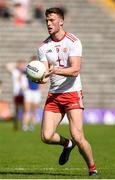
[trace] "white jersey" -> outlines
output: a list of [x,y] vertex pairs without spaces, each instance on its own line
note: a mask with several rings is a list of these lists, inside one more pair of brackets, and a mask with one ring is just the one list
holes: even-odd
[[[52,64],[56,67],[65,68],[70,67],[69,57],[73,56],[77,56],[81,57],[82,55],[82,46],[80,41],[75,35],[66,32],[63,38],[59,41],[53,41],[50,37],[46,40],[44,42],[38,50],[38,57],[40,61],[47,61],[50,63],[48,64]],[[56,75],[54,74],[50,76],[50,87],[49,92],[54,93],[58,93],[69,92],[78,91],[82,90],[82,87],[79,73],[77,77],[68,76]]]
[[23,75],[18,69],[13,69],[15,70],[12,70],[11,74],[12,74],[13,88],[13,95],[16,96],[22,93],[23,93],[23,92],[27,87],[28,86],[27,79],[24,73]]

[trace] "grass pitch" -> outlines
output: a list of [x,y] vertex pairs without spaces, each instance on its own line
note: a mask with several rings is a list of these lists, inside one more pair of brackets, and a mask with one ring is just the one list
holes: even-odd
[[[62,146],[52,145],[47,145],[42,143],[40,139],[40,125],[37,125],[35,131],[31,132],[15,131],[12,128],[12,123],[0,123],[0,179],[88,179],[93,178],[88,176],[87,166],[78,152],[77,146],[71,153],[70,160],[66,165],[62,166],[58,166],[58,159],[60,154],[62,150]],[[86,136],[92,146],[97,167],[99,174],[97,177],[92,177],[95,179],[115,179],[115,126],[97,125],[85,125],[84,128]],[[67,137],[71,136],[69,134],[68,125],[61,125],[58,129],[59,133]]]

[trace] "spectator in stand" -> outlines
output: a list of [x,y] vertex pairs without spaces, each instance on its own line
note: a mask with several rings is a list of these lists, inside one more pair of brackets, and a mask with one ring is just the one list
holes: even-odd
[[25,74],[25,70],[26,64],[25,60],[18,60],[16,63],[12,62],[6,64],[6,70],[7,68],[8,72],[10,72],[12,76],[13,88],[13,96],[15,109],[14,122],[13,120],[14,128],[16,131],[19,127],[19,120],[22,120],[23,117],[23,114],[22,115],[22,117],[19,117],[19,113],[22,112],[22,113],[24,112],[24,93],[27,88],[28,84],[27,83],[27,79]]
[[65,4],[59,4],[58,7],[59,8],[61,9],[65,17],[66,13],[67,15],[67,10],[65,6],[63,5]]
[[6,18],[9,18],[11,15],[10,10],[8,6],[8,4],[6,0],[0,0],[0,17],[8,19]]
[[34,9],[34,18],[38,20],[41,20],[41,22],[44,22],[44,9],[42,5],[43,4],[37,4]]
[[12,0],[13,2],[13,13],[15,20],[16,25],[24,25],[24,24],[29,22],[29,2],[31,1],[27,0]]

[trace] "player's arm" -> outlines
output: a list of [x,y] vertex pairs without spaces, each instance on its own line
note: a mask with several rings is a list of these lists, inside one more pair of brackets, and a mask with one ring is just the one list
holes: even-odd
[[12,72],[12,70],[16,68],[17,64],[14,62],[9,62],[11,63],[7,63],[6,66],[5,66],[8,72]]
[[68,66],[70,67],[63,67],[65,68],[59,67],[52,67],[52,72],[51,69],[49,73],[58,75],[67,76],[77,76],[79,74],[81,66],[82,54],[82,45],[79,39],[76,40],[76,41],[72,43],[70,47],[68,60],[70,65]]
[[70,67],[65,68],[59,67],[53,67],[52,72],[52,74],[54,74],[66,76],[77,76],[79,74],[81,66],[81,57],[73,56],[71,57],[69,57]]

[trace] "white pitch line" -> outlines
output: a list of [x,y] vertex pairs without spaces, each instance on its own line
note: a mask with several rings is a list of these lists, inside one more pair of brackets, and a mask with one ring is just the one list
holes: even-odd
[[[80,170],[80,168],[62,168],[62,171],[66,171],[75,170]],[[58,168],[50,167],[52,168],[40,168],[38,169],[45,170],[58,170]],[[85,167],[85,169],[86,169],[86,168]]]
[[18,168],[14,168],[14,170],[23,170],[21,171],[26,170],[24,168],[20,167]]
[[[52,171],[56,170],[54,171],[59,170],[59,168],[49,167],[51,168],[45,167],[41,168],[37,167],[39,168],[34,168],[33,171],[40,170],[42,171],[43,170],[47,171],[51,170],[49,171],[54,170]],[[6,170],[16,170],[20,171],[31,170],[29,168],[17,167],[15,168],[6,168]],[[62,168],[61,171],[73,171],[80,170],[81,168],[76,168],[72,167],[68,168],[70,167],[66,168]],[[87,168],[83,168],[82,169],[86,169]],[[4,168],[4,170],[5,170],[5,169]]]
[[[63,169],[60,168],[56,167],[58,168],[51,167],[47,168],[49,167],[38,168],[40,167],[32,169],[33,172],[34,171],[60,171],[60,170],[61,169],[61,171],[73,171],[81,170],[81,169],[85,170],[88,168],[81,168],[83,167],[79,168],[77,167],[73,168],[75,167],[70,167],[62,168]],[[14,170],[19,171],[28,171],[32,170],[29,168],[19,167],[15,167],[17,168],[4,168],[4,172],[5,170],[8,171],[6,170],[13,171],[13,170],[16,171]],[[104,170],[108,170],[108,168],[98,168],[98,170],[101,170],[99,171]]]

